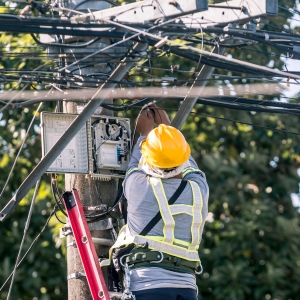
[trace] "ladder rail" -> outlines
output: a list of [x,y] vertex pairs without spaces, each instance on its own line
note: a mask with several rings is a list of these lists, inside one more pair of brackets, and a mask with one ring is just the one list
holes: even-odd
[[99,263],[97,254],[93,243],[91,235],[84,213],[78,192],[75,188],[70,192],[64,192],[63,198],[70,224],[79,253],[81,260],[86,276],[93,300],[110,300],[109,293],[106,284],[105,279],[103,274]]

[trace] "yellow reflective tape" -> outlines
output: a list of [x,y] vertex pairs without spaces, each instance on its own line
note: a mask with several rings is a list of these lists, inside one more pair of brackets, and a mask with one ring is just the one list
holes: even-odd
[[182,248],[181,246],[171,245],[167,243],[151,239],[148,237],[144,237],[138,235],[134,237],[134,243],[141,244],[147,242],[150,249],[153,249],[158,250],[177,257],[191,261],[195,261],[199,262],[200,261],[199,256],[197,251],[194,251]]
[[165,242],[172,243],[174,239],[174,231],[175,223],[174,218],[173,218],[169,209],[168,201],[165,194],[161,179],[152,177],[149,179],[156,199],[158,203],[162,218],[164,222],[163,233]]
[[164,237],[166,236],[166,232],[165,234],[166,228],[165,229],[166,222],[165,217],[162,211],[160,200],[157,194],[156,195],[156,191],[154,185],[154,178],[152,177],[150,177],[150,182],[153,192],[158,204],[160,212],[161,212],[161,215],[164,223],[163,230]]
[[200,196],[200,223],[198,228],[199,236],[199,240],[197,246],[198,248],[201,241],[201,237],[200,230],[203,223],[203,214],[202,216],[203,210],[203,200],[201,190],[198,184],[196,184],[196,186],[198,190],[198,192]]
[[183,177],[185,177],[188,173],[195,172],[200,172],[200,170],[195,168],[189,167],[190,168],[186,168],[183,172]]
[[202,210],[203,204],[201,192],[199,188],[198,184],[192,181],[189,181],[190,184],[192,189],[193,197],[194,200],[193,205],[193,217],[191,229],[192,239],[190,247],[191,250],[195,250],[197,246],[200,242],[200,230],[202,223]]
[[[187,248],[189,248],[190,244],[191,243],[178,239],[174,238],[174,244],[177,244],[185,246]],[[146,238],[148,238],[152,240],[158,241],[165,244],[168,244],[164,242],[164,237],[160,236],[146,236]]]
[[183,214],[187,214],[192,216],[193,214],[193,210],[191,205],[178,204],[174,204],[170,206],[170,210],[172,214],[172,215]]
[[168,202],[162,182],[161,178],[160,180],[160,184],[161,192],[163,193],[163,197],[165,201],[165,206],[166,210],[163,210],[163,212],[166,216],[167,223],[169,223],[170,224],[166,224],[166,229],[167,235],[165,240],[166,242],[170,239],[172,239],[168,242],[173,243],[175,236],[175,221],[172,215],[170,210],[170,206]]
[[140,171],[139,168],[132,168],[126,172],[125,176],[127,176],[131,174],[132,172],[136,171]]

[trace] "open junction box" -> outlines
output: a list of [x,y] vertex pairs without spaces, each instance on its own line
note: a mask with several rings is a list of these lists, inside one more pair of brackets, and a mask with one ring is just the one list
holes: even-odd
[[[130,119],[100,115],[93,115],[54,161],[47,171],[53,173],[66,173],[85,174],[96,179],[105,180],[109,180],[112,178],[124,178],[130,157],[131,142]],[[54,113],[43,112],[41,115],[41,125],[42,147],[43,156],[51,149],[74,120],[77,116],[76,114]]]

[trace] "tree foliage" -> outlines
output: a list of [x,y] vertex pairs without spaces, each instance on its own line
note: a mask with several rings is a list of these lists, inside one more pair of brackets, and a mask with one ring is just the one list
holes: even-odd
[[[194,156],[199,166],[206,174],[210,188],[209,217],[204,230],[200,251],[204,272],[198,277],[199,299],[212,300],[270,300],[300,300],[299,288],[300,282],[300,234],[299,213],[291,201],[291,193],[298,193],[299,183],[298,169],[300,162],[299,135],[294,135],[275,130],[286,130],[300,133],[300,126],[297,117],[292,115],[258,113],[217,108],[205,105],[196,105],[183,127],[183,131],[192,148]],[[66,299],[66,276],[65,249],[61,247],[61,241],[58,237],[58,223],[53,217],[48,227],[17,271],[11,299],[29,300]],[[28,126],[36,109],[35,106],[30,108],[5,110],[0,117],[0,187],[3,187]],[[0,251],[0,283],[4,282],[13,268],[21,240],[33,192],[31,191],[8,220],[0,224],[0,232],[2,239]],[[192,62],[167,53],[162,53],[159,57],[149,61],[149,66],[139,67],[129,74],[133,80],[149,85],[154,83],[145,82],[150,77],[177,76],[177,85],[191,84],[196,74],[171,72],[170,65],[180,65],[179,70],[196,72],[202,67],[196,62]],[[6,190],[0,201],[1,208],[9,201],[22,182],[38,162],[41,157],[39,126],[39,118],[36,118]],[[261,44],[252,44],[245,48],[229,48],[225,54],[243,60],[282,69],[284,63],[279,56],[285,53]],[[42,179],[23,253],[27,249],[44,224],[54,204],[52,199],[49,185],[50,179],[45,175]],[[17,52],[29,51],[44,51],[35,46],[28,35],[11,35],[2,33],[0,37],[0,47],[5,55],[5,49],[12,49]],[[233,79],[229,76],[240,76],[241,74],[217,69],[209,84],[219,89],[229,87],[235,84],[245,84],[261,82],[257,78],[249,79],[245,77]],[[0,69],[33,69],[39,66],[39,61],[3,56],[0,63]],[[288,18],[293,15],[286,10],[279,10],[279,16],[269,17],[270,23],[263,29],[290,31]],[[170,100],[159,102],[173,117],[180,104]],[[278,0],[282,7],[290,8],[294,6],[295,0]],[[19,90],[25,85],[6,82],[1,89],[6,90],[14,86]],[[280,94],[273,96],[256,95],[258,99],[280,99]],[[125,114],[133,120],[139,110],[131,110]],[[5,300],[9,285],[0,294],[0,298]],[[44,104],[43,110],[53,110],[53,106]],[[151,69],[152,68],[164,68],[170,71]],[[239,123],[234,120],[242,121],[248,124]],[[3,6],[1,12],[6,12]]]

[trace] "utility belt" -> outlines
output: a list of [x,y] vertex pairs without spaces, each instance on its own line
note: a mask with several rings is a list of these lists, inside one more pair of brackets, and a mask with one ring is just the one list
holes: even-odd
[[124,255],[120,257],[120,263],[123,267],[127,264],[130,269],[144,268],[153,267],[158,267],[172,271],[176,271],[176,272],[196,274],[200,273],[202,268],[198,261],[190,261],[164,253],[158,250],[152,250],[148,248],[141,248],[133,248],[130,253]]

